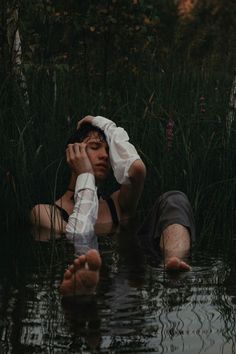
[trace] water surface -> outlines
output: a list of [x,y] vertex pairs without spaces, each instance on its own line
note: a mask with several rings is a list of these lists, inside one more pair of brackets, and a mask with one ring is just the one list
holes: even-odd
[[192,271],[180,274],[167,274],[161,264],[156,267],[151,266],[134,250],[121,247],[115,237],[105,237],[100,241],[103,260],[100,283],[96,296],[88,303],[82,300],[62,303],[58,289],[62,275],[67,264],[70,252],[63,241],[38,244],[30,243],[26,246],[2,250],[0,277],[0,331],[1,335],[0,352],[7,353],[139,353],[236,353],[235,323],[236,285],[235,281],[236,269],[236,262],[224,252],[220,252],[219,248],[195,251],[192,260]]

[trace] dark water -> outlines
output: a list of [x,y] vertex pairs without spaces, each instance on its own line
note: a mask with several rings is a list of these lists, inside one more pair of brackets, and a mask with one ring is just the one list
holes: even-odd
[[130,249],[119,248],[117,239],[106,237],[101,240],[101,249],[103,260],[100,284],[96,296],[88,303],[82,300],[62,303],[58,289],[68,258],[65,244],[61,242],[34,245],[31,241],[27,247],[18,246],[1,252],[0,311],[0,353],[151,353],[236,353],[235,311],[236,303],[236,262],[233,257],[218,249],[199,250],[193,255],[191,272],[179,274],[166,274],[162,266],[152,267],[142,260],[139,254]]

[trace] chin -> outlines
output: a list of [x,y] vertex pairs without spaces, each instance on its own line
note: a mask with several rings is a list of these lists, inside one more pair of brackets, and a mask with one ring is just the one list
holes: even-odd
[[106,173],[97,173],[96,175],[95,173],[95,178],[97,182],[101,182],[107,179],[108,174]]

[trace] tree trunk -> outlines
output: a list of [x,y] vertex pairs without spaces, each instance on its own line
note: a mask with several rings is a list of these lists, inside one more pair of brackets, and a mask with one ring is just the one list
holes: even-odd
[[10,67],[11,73],[15,76],[17,81],[19,85],[23,91],[23,95],[27,104],[29,103],[27,88],[26,81],[24,74],[22,70],[22,52],[21,41],[19,29],[18,8],[7,8],[7,37],[9,52],[10,63]]
[[18,66],[21,65],[21,57],[22,53],[21,48],[21,43],[19,31],[18,26],[18,10],[16,9],[7,9],[7,36],[8,42],[11,58],[11,62],[13,70]]
[[229,104],[229,110],[226,119],[226,125],[227,137],[227,141],[229,141],[231,133],[231,127],[233,122],[235,118],[236,108],[236,67],[235,70],[234,77],[231,89]]

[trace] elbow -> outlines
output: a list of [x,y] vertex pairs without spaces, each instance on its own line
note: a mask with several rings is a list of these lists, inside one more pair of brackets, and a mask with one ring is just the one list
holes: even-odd
[[135,174],[136,174],[143,177],[144,179],[146,176],[146,167],[144,163],[140,158],[138,161],[137,159],[134,163],[134,168]]
[[138,181],[139,183],[144,182],[146,175],[146,167],[144,163],[141,159],[135,161],[134,162],[131,167],[129,175],[130,175],[130,179],[133,180],[131,179]]

